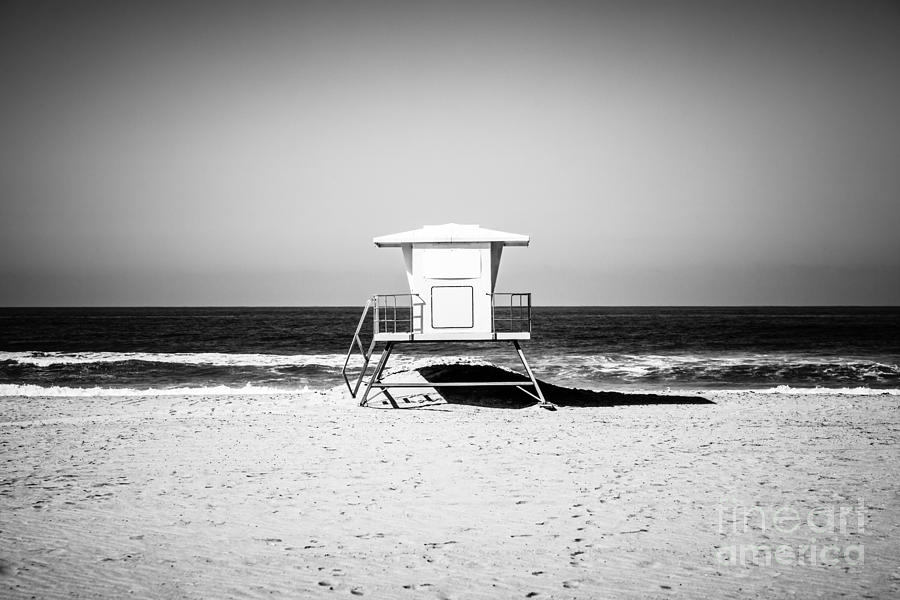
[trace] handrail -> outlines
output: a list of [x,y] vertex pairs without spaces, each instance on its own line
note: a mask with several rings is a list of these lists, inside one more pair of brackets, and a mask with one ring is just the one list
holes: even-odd
[[[350,392],[352,397],[355,398],[361,385],[362,381],[375,346],[375,342],[374,335],[367,352],[359,335],[364,323],[369,310],[376,301],[376,297],[373,296],[368,299],[364,307],[344,362],[341,373]],[[358,347],[364,359],[364,363],[356,382],[355,386],[351,386],[350,381],[347,375],[347,368],[355,346]]]

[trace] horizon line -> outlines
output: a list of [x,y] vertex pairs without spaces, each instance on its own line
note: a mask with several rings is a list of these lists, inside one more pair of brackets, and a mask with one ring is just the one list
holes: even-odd
[[[531,308],[900,308],[900,304],[535,304]],[[140,305],[109,305],[16,305],[0,306],[0,310],[15,309],[113,309],[142,308],[147,309],[156,308],[171,309],[192,308],[348,308],[360,308],[363,304],[300,304],[294,305],[272,304],[199,304],[170,305],[154,304]]]

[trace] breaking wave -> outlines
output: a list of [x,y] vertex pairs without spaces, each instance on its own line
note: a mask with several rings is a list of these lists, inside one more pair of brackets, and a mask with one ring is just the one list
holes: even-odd
[[290,355],[265,354],[215,353],[159,353],[137,352],[0,352],[0,362],[9,361],[14,363],[45,367],[61,365],[80,365],[96,363],[115,363],[132,361],[192,365],[279,367],[304,366],[315,365],[330,367],[340,367],[343,363],[344,355],[334,354],[312,354]]
[[[56,352],[21,351],[0,353],[0,395],[23,395],[222,394],[276,393],[288,390],[327,389],[343,382],[340,373],[346,355],[335,353],[281,354],[247,353]],[[525,350],[537,378],[562,385],[604,389],[664,389],[751,390],[798,394],[833,393],[837,390],[858,395],[888,393],[900,387],[900,359],[893,355],[869,356],[826,356],[783,353],[699,353],[595,354],[566,352],[536,345]],[[447,362],[474,361],[522,371],[516,356],[507,349],[478,351],[455,358],[442,352],[436,355],[425,350],[391,355],[388,372]],[[360,355],[354,355],[349,366],[356,373],[362,365]]]
[[563,360],[541,359],[535,361],[535,368],[553,371],[557,377],[578,379],[586,377],[594,379],[628,382],[682,382],[740,384],[746,385],[772,383],[776,385],[805,382],[814,383],[900,384],[900,366],[891,361],[854,357],[826,357],[789,354],[662,354],[621,355],[566,355]]

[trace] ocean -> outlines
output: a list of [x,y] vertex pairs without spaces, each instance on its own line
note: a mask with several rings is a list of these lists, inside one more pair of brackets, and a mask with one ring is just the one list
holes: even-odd
[[[760,390],[807,395],[837,389],[856,394],[900,394],[900,307],[535,307],[533,317],[533,340],[522,344],[537,378],[563,385],[600,390]],[[327,389],[342,383],[340,370],[362,308],[358,307],[286,307],[282,308],[215,307],[209,308],[0,308],[0,395],[56,395],[262,393]],[[477,343],[461,345],[409,344],[397,346],[387,370],[406,368],[422,359],[467,357],[521,369],[509,344]]]

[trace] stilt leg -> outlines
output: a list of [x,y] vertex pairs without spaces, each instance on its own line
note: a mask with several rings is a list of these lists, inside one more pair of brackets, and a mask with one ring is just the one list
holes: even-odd
[[540,406],[554,411],[556,409],[556,405],[546,400],[532,371],[526,360],[525,356],[517,340],[513,340],[513,344],[518,355],[534,387],[540,402]]
[[380,382],[380,378],[389,357],[392,351],[393,346],[393,342],[387,342],[385,347],[370,379],[360,402],[360,406],[362,407],[366,406],[368,396],[374,383]]

